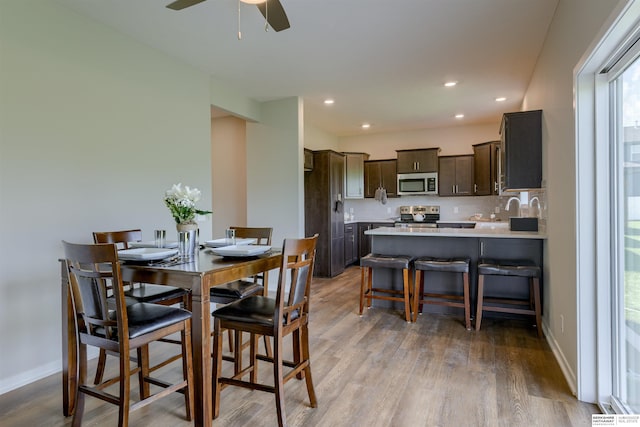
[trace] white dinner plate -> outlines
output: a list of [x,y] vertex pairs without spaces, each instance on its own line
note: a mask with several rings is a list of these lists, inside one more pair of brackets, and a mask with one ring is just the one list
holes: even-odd
[[[155,241],[143,241],[139,242],[129,242],[128,244],[130,248],[155,248]],[[178,247],[178,242],[176,241],[166,241],[164,247],[162,248],[169,248],[173,249]]]
[[270,250],[272,246],[264,245],[231,245],[233,246],[228,246],[210,249],[212,250],[210,251],[216,255],[231,257],[245,257],[256,256],[264,253]]
[[[228,242],[226,238],[221,238],[219,239],[209,240],[204,242],[204,245],[208,247],[215,248],[223,247],[228,246],[232,246]],[[250,245],[251,244],[256,243],[257,239],[253,238],[236,238],[236,246]]]
[[167,258],[177,254],[178,253],[177,249],[155,248],[136,248],[132,249],[126,249],[118,251],[118,255],[119,259],[123,260],[136,261],[146,261],[159,260]]

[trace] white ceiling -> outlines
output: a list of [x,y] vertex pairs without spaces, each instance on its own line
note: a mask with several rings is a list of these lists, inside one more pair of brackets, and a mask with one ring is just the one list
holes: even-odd
[[[339,136],[359,134],[362,121],[371,123],[370,133],[477,123],[498,122],[502,112],[518,111],[555,10],[558,0],[281,0],[292,27],[282,32],[264,31],[264,18],[254,5],[241,4],[240,27],[243,39],[238,40],[238,0],[209,0],[181,11],[173,11],[164,7],[172,0],[55,0],[207,72],[247,96],[262,101],[294,96],[304,97],[305,119],[321,129]],[[442,87],[446,80],[455,80],[460,83],[452,89]],[[335,104],[328,108],[321,102],[327,97],[335,98]],[[508,97],[505,103],[494,102],[497,96]],[[458,112],[466,115],[461,121],[453,118]]]

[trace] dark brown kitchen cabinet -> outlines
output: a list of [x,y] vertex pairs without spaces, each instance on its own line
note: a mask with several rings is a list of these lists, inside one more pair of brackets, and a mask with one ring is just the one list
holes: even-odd
[[427,149],[397,150],[397,174],[410,173],[433,172],[438,172],[438,156],[439,148],[431,148]]
[[313,170],[305,174],[305,236],[312,236],[318,232],[319,236],[316,246],[316,255],[314,269],[314,275],[321,277],[334,277],[344,271],[344,210],[343,206],[344,182],[344,155],[330,150],[313,151]]
[[365,256],[371,252],[371,241],[372,239],[370,235],[366,235],[365,232],[372,229],[383,227],[392,227],[395,225],[392,223],[374,223],[358,222],[358,245],[359,259]]
[[304,171],[312,171],[313,169],[313,151],[305,148],[304,151]]
[[439,196],[469,196],[474,194],[474,155],[461,155],[459,156],[443,156],[439,157],[439,169],[438,180],[439,188],[438,192]]
[[380,187],[385,188],[388,198],[393,197],[397,197],[397,184],[396,159],[386,159],[384,160],[370,160],[364,162],[364,175],[365,189],[364,198],[373,198],[377,189]]
[[481,196],[488,195],[498,195],[498,164],[500,141],[491,141],[473,145],[474,155],[474,185],[475,195]]
[[344,257],[345,267],[355,263],[358,261],[358,242],[357,231],[358,233],[357,223],[352,223],[350,224],[345,224],[344,227]]
[[501,141],[501,190],[521,190],[542,188],[542,110],[531,111],[508,113],[504,114],[500,127]]

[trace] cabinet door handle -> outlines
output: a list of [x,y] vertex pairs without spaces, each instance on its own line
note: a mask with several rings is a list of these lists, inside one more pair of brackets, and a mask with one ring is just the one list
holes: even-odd
[[477,184],[474,184],[474,193],[477,193],[478,192],[477,188]]
[[455,186],[454,184],[452,187],[452,193],[456,194],[455,193],[456,191]]

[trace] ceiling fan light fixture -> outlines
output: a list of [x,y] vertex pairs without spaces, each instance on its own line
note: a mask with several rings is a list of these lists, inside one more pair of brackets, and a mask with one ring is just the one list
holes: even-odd
[[240,0],[241,2],[249,4],[258,4],[266,2],[268,0]]

